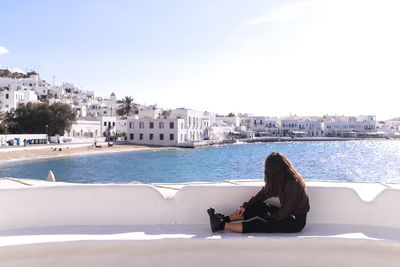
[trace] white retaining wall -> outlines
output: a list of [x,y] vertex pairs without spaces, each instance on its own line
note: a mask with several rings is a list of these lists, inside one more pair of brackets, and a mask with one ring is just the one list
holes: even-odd
[[157,189],[149,185],[75,185],[71,186],[38,187],[0,190],[0,261],[2,266],[134,266],[296,266],[398,266],[400,259],[400,216],[397,211],[400,200],[400,189],[385,189],[370,201],[363,201],[353,189],[345,187],[329,187],[309,186],[307,190],[310,198],[311,209],[305,229],[301,233],[285,234],[237,234],[226,232],[211,233],[206,209],[213,205],[218,212],[229,213],[234,212],[240,204],[259,191],[261,187],[251,186],[227,186],[223,185],[207,186],[186,186],[179,190],[173,199],[165,198]]
[[20,146],[22,146],[24,145],[23,140],[26,139],[26,140],[33,139],[47,139],[47,135],[45,134],[6,134],[8,135],[3,134],[1,135],[0,136],[0,145],[2,145],[6,143],[9,140],[16,138],[20,138]]
[[[72,186],[38,187],[0,190],[0,230],[35,227],[84,225],[153,225],[190,224],[209,224],[206,209],[212,206],[219,212],[227,214],[234,212],[240,204],[247,200],[261,188],[254,186],[186,186],[179,190],[173,199],[166,199],[155,187],[148,185],[74,185]],[[369,202],[363,201],[354,189],[337,187],[312,187],[307,188],[310,200],[311,210],[308,216],[308,223],[359,225],[365,225],[400,228],[400,213],[396,212],[400,201],[400,189],[385,189]]]

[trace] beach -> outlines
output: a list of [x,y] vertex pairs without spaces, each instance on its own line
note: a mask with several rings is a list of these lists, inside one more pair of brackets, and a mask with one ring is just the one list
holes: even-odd
[[0,162],[3,161],[19,160],[30,159],[45,158],[62,157],[79,155],[83,155],[97,153],[108,153],[127,152],[149,150],[154,150],[169,149],[169,147],[160,147],[137,145],[126,145],[128,144],[116,145],[115,144],[111,147],[108,147],[106,143],[101,145],[101,147],[95,147],[90,144],[83,145],[78,147],[73,146],[63,145],[46,146],[41,148],[37,147],[34,149],[30,149],[30,147],[22,147],[15,151],[8,151],[4,149],[0,149]]

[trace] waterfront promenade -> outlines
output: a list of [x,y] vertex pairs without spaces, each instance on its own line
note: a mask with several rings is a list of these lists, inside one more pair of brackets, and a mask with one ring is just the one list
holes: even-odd
[[0,161],[42,158],[49,158],[66,156],[83,155],[97,153],[106,153],[127,152],[149,150],[153,150],[170,149],[182,147],[191,148],[225,144],[244,143],[259,143],[282,142],[291,142],[336,141],[347,141],[362,140],[358,138],[347,138],[325,137],[297,137],[293,138],[289,137],[260,137],[262,138],[257,138],[234,140],[218,141],[207,140],[183,146],[173,147],[152,146],[144,145],[128,144],[124,142],[119,142],[110,147],[107,146],[107,142],[97,142],[98,147],[94,147],[94,141],[87,142],[73,143],[49,144],[42,145],[14,146],[0,146]]
[[86,143],[72,143],[52,144],[40,145],[20,146],[0,147],[0,161],[10,161],[28,159],[50,158],[92,154],[127,152],[137,151],[152,150],[165,149],[165,147],[156,147],[140,145],[116,144],[109,148],[107,142],[98,142],[96,148],[93,142],[88,142]]

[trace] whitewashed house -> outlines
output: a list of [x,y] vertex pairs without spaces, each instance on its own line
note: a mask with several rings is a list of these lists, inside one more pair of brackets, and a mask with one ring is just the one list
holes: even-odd
[[207,135],[208,131],[207,128],[216,125],[215,121],[216,114],[212,113],[192,110],[181,108],[168,111],[163,111],[154,107],[144,108],[139,109],[139,115],[127,119],[127,139],[128,143],[167,146],[177,146],[185,144],[191,144],[202,141],[209,138]]
[[283,136],[290,136],[303,137],[307,134],[301,129],[303,128],[299,126],[301,125],[299,118],[295,117],[286,117],[281,119],[281,131]]
[[275,136],[279,134],[279,127],[280,121],[276,118],[267,117],[263,116],[249,116],[247,120],[245,120],[245,121],[248,126],[250,121],[250,125],[248,129],[255,132],[257,136],[271,136],[271,135]]
[[7,70],[0,70],[0,71],[3,76],[0,77],[0,111],[5,112],[10,111],[11,108],[16,108],[20,102],[26,104],[30,102],[34,103],[39,101],[38,98],[38,94],[41,92],[47,93],[48,88],[48,84],[44,81],[40,80],[38,74],[34,72],[30,72],[26,75],[21,73],[12,73]]
[[24,103],[24,93],[20,91],[12,90],[11,90],[7,88],[0,88],[0,111],[3,112],[7,112],[11,110],[12,109],[16,109],[19,103]]
[[183,108],[179,108],[171,111],[170,118],[184,119],[185,125],[185,129],[187,129],[187,134],[186,132],[185,138],[186,142],[191,142],[202,141],[207,137],[207,133],[206,128],[212,126],[216,126],[216,114],[207,112],[199,111],[192,110]]
[[105,116],[101,116],[100,119],[101,131],[101,135],[106,137],[109,136],[116,136],[116,117]]
[[77,138],[84,139],[93,138],[97,138],[102,137],[101,132],[101,128],[100,121],[96,120],[79,120],[79,119],[72,125],[70,130],[64,133],[64,137]]
[[63,86],[52,86],[49,90],[49,94],[51,94],[55,97],[54,98],[58,99],[62,99],[64,98],[66,94],[65,95],[65,90]]
[[283,136],[310,137],[318,137],[323,136],[323,123],[321,119],[315,118],[303,117],[292,116],[286,117],[281,119],[281,131]]
[[400,136],[400,121],[393,121],[390,120],[386,121],[378,121],[376,127],[376,133],[377,135],[381,135],[381,137],[394,138],[399,138]]
[[116,120],[116,125],[115,132],[116,130],[116,135],[122,137],[122,136],[126,137],[127,135],[127,129],[128,125],[127,120],[128,119],[124,118],[117,117]]
[[167,146],[176,146],[185,143],[185,137],[187,134],[187,130],[185,127],[185,120],[181,119],[173,118],[175,119],[167,118],[169,119],[161,118],[157,119],[151,118],[131,118],[127,120],[128,127],[127,130],[127,142],[134,144],[150,145]]
[[26,89],[19,91],[22,92],[24,96],[23,97],[23,103],[28,104],[26,103],[32,102],[30,103],[35,103],[39,102],[39,98],[37,94],[36,94],[34,90],[29,89]]
[[219,126],[229,126],[233,127],[240,126],[240,117],[236,116],[228,117],[230,116],[216,116],[216,125]]
[[376,116],[370,115],[363,116],[359,116],[355,117],[351,116],[345,116],[325,117],[324,128],[325,136],[346,137],[368,137],[371,133],[376,131]]

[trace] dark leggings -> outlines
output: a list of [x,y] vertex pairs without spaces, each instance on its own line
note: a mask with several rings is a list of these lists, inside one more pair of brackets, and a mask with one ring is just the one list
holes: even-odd
[[[243,227],[243,233],[259,232],[260,233],[272,233],[276,232],[285,233],[291,233],[300,232],[304,227],[306,223],[306,214],[298,215],[293,214],[281,220],[278,220],[270,218],[264,218],[267,212],[273,213],[279,209],[278,207],[270,206],[262,202],[263,203],[258,203],[251,207],[245,210],[244,215],[244,220],[251,220],[242,223]],[[254,218],[258,216],[259,218]]]

